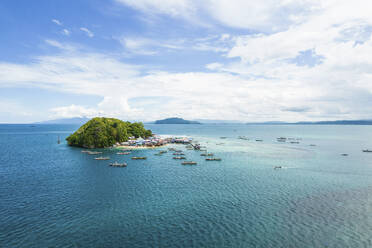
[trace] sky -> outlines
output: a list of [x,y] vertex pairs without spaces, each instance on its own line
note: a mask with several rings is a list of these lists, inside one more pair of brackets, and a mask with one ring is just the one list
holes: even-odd
[[283,121],[310,121],[352,119],[372,119],[372,1],[361,0],[183,0],[1,0],[0,5],[0,123],[26,123],[59,118],[103,116],[119,118],[125,120],[150,121],[170,117],[180,117],[188,119],[238,120],[244,122]]

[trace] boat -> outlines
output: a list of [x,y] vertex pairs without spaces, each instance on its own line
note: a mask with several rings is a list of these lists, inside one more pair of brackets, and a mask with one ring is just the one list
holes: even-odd
[[257,139],[254,141],[258,142],[262,142],[264,140],[260,139]]
[[187,158],[180,156],[182,157],[173,157],[173,159],[175,159],[182,160],[180,159],[185,159]]
[[61,143],[60,136],[58,136],[57,144],[60,144]]
[[340,155],[342,156],[348,156],[348,154],[344,153],[342,154]]
[[238,139],[244,140],[248,140],[250,139],[244,136],[239,136]]
[[313,146],[313,147],[317,145],[313,144],[310,144],[309,146]]
[[280,166],[275,166],[274,169],[282,169],[284,167]]
[[226,139],[228,137],[220,137],[220,139]]
[[174,150],[175,153],[181,153],[183,151],[181,150]]
[[125,163],[121,163],[115,162],[114,163],[110,163],[109,166],[116,167],[126,167],[127,165],[127,163],[123,162]]
[[220,161],[223,159],[219,158],[207,158],[204,160],[209,161]]
[[90,151],[86,150],[82,150],[81,153],[90,153]]
[[173,153],[173,155],[185,155],[185,154],[180,152],[177,152]]
[[183,164],[181,165],[197,165],[197,162],[191,161],[186,161],[181,163]]
[[216,143],[216,145],[224,145],[226,143]]
[[153,155],[157,156],[161,156],[163,154],[159,153],[156,153]]
[[159,151],[159,154],[167,153],[167,151],[165,150],[161,150],[163,151]]
[[372,150],[366,149],[365,149],[361,151],[368,153],[372,152]]
[[97,160],[108,160],[111,158],[109,157],[97,157],[93,159]]
[[202,153],[204,154],[200,154],[200,156],[212,156],[215,154],[211,153]]
[[148,158],[146,157],[133,157],[130,159],[135,160],[144,160]]
[[101,154],[104,152],[92,151],[88,151],[87,154],[92,155],[96,155]]
[[168,148],[169,151],[176,151],[176,149],[174,148]]
[[299,144],[301,142],[297,141],[292,141],[289,143],[294,144]]
[[283,137],[280,137],[276,139],[278,140],[276,141],[281,142],[286,142],[287,138]]
[[115,154],[120,155],[127,155],[131,153],[132,152],[118,152]]

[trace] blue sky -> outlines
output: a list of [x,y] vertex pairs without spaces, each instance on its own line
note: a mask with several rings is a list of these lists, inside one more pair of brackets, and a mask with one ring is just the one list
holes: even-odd
[[42,120],[80,116],[110,116],[124,119],[145,121],[174,116],[178,116],[190,119],[223,119],[247,121],[279,121],[350,119],[371,119],[372,81],[372,43],[371,39],[372,25],[371,5],[365,1],[328,0],[324,1],[294,0],[213,1],[171,0],[41,0],[37,1],[3,0],[0,4],[0,122],[24,123]]

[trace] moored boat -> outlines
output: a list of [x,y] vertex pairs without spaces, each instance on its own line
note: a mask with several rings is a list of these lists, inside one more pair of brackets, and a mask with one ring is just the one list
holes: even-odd
[[197,162],[191,161],[186,161],[181,163],[183,164],[181,165],[197,165]]
[[97,160],[108,160],[111,158],[109,157],[97,157],[93,159]]
[[212,153],[202,153],[204,154],[200,154],[200,156],[214,156],[214,154]]
[[361,151],[364,151],[362,152],[371,153],[372,151],[372,150],[366,149],[365,149]]
[[179,159],[177,160],[186,159],[186,157],[179,156],[181,157],[173,157],[173,159]]
[[209,161],[220,161],[223,159],[219,158],[207,158],[204,160]]
[[121,163],[116,162],[108,164],[113,167],[126,167],[127,165],[127,163],[123,162],[125,163]]
[[144,160],[148,158],[146,157],[133,157],[130,159],[135,160]]
[[115,154],[120,155],[127,155],[131,153],[132,152],[118,152]]

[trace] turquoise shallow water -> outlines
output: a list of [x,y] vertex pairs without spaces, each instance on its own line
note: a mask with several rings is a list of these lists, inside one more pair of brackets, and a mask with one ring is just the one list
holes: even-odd
[[[154,157],[155,150],[135,151],[134,155],[149,157],[147,161],[131,161],[129,156],[116,156],[115,151],[105,150],[105,154],[120,162],[128,161],[128,168],[110,168],[107,161],[96,161],[76,148],[68,147],[64,141],[59,146],[56,141],[58,136],[63,139],[79,127],[66,125],[0,125],[0,247],[372,247],[372,154],[362,153],[361,149],[372,148],[372,126],[330,126],[210,125],[148,125],[156,134],[187,135],[195,138],[224,161],[220,162],[205,162],[198,152],[185,150],[187,159],[198,161],[198,166],[181,166],[179,161],[171,160],[171,153]],[[300,144],[277,143],[276,138],[281,136],[301,138]],[[249,137],[249,141],[236,139],[243,135]],[[276,165],[284,166],[279,170],[272,169]],[[349,153],[347,157],[340,156],[341,153]],[[264,142],[254,142],[258,137]],[[315,148],[308,144],[316,144]]]

